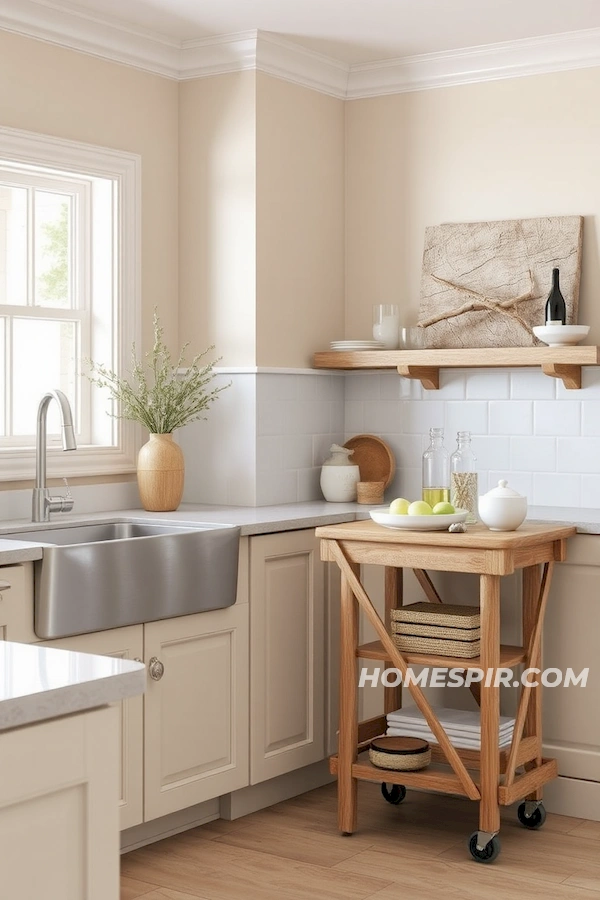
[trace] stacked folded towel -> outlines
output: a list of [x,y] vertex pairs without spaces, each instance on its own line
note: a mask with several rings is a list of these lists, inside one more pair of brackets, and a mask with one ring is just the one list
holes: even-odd
[[[457,748],[479,750],[481,746],[481,729],[479,712],[468,711],[444,707],[433,707],[433,711],[443,727],[453,746]],[[416,708],[403,708],[387,714],[387,735],[419,737],[429,742],[436,743],[436,739],[422,714]],[[511,742],[515,722],[514,718],[501,716],[499,722],[499,748],[507,747]]]

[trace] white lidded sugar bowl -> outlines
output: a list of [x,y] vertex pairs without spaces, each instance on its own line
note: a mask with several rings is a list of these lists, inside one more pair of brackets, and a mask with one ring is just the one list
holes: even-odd
[[331,455],[324,463],[321,470],[320,484],[323,495],[326,500],[332,502],[348,502],[355,501],[357,496],[357,483],[360,479],[360,473],[359,466],[351,462],[350,457],[355,451],[333,443],[330,448]]
[[497,487],[479,497],[478,508],[480,518],[490,530],[499,531],[512,531],[518,529],[525,519],[527,512],[527,498],[508,486],[507,480],[500,480]]

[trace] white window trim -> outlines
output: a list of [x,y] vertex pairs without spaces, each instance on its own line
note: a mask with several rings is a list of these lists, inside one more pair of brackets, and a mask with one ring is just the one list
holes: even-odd
[[[141,346],[141,156],[135,154],[6,127],[0,126],[0,157],[19,163],[31,163],[50,169],[116,178],[120,185],[120,199],[121,265],[118,274],[120,299],[118,319],[115,323],[116,353],[122,372],[128,368],[132,343]],[[142,427],[123,420],[117,420],[117,444],[113,447],[82,447],[73,452],[64,453],[60,450],[48,449],[48,477],[78,477],[135,472],[137,452],[142,442]],[[31,479],[35,473],[35,449],[7,450],[0,451],[0,481]],[[48,391],[56,386],[49,383]]]

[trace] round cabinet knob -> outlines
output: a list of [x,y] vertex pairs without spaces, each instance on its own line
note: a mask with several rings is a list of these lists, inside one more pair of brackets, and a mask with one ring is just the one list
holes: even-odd
[[156,657],[152,657],[149,662],[148,668],[150,677],[155,681],[159,681],[163,677],[164,671],[164,666],[162,662]]

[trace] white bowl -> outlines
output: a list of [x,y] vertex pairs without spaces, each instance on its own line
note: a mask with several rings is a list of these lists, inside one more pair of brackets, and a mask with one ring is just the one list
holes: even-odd
[[579,325],[546,325],[533,327],[533,331],[536,337],[551,347],[555,347],[572,345],[576,345],[588,335],[591,326]]
[[454,514],[440,515],[435,514],[418,516],[410,515],[394,515],[374,508],[370,513],[371,518],[378,524],[389,528],[422,531],[434,531],[445,530],[452,524],[466,521],[468,510],[457,510]]

